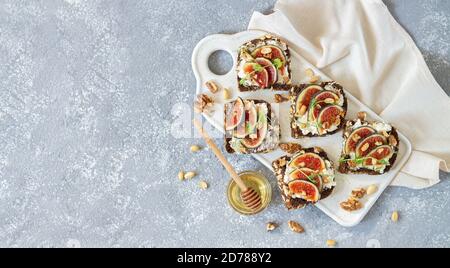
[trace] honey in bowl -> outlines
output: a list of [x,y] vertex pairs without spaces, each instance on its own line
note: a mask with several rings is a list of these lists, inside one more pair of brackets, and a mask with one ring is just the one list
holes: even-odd
[[266,177],[261,174],[261,173],[253,171],[245,171],[238,174],[240,177],[248,187],[253,189],[260,195],[262,204],[258,210],[253,210],[247,207],[243,202],[240,195],[241,191],[237,184],[231,179],[227,190],[227,195],[229,203],[233,209],[242,214],[246,215],[250,215],[255,214],[265,209],[269,204],[271,200],[271,195],[272,193],[271,186]]

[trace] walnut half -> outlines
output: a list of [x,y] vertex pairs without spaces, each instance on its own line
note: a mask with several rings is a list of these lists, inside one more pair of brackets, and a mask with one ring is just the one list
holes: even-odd
[[279,145],[282,150],[290,154],[293,154],[297,152],[302,148],[300,144],[294,143],[282,143]]
[[266,225],[266,230],[270,232],[271,231],[272,231],[279,226],[278,225],[278,224],[274,222],[268,222]]
[[207,81],[205,84],[208,89],[211,93],[216,93],[219,89],[218,85],[213,81]]
[[289,100],[289,96],[287,95],[279,94],[275,94],[274,99],[275,99],[275,103],[281,103]]
[[354,211],[359,209],[362,208],[362,204],[358,201],[360,200],[351,197],[346,201],[344,201],[340,203],[340,207],[345,210],[348,211]]
[[351,193],[351,197],[360,199],[365,196],[366,192],[367,191],[363,188],[355,188],[357,189],[353,189]]
[[213,106],[214,102],[212,98],[205,94],[198,94],[196,99],[194,102],[194,111],[197,113],[201,113],[206,112],[206,113],[210,112],[211,107]]
[[288,221],[288,225],[292,231],[298,233],[303,233],[304,231],[304,229],[298,222],[290,220]]

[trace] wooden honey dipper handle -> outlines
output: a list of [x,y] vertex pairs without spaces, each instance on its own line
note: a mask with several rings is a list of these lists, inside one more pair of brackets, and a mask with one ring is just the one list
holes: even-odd
[[209,135],[205,132],[204,132],[203,128],[199,122],[195,119],[193,119],[193,121],[194,125],[205,140],[205,141],[222,164],[241,190],[243,192],[247,192],[248,188],[225,157],[221,151],[214,142]]

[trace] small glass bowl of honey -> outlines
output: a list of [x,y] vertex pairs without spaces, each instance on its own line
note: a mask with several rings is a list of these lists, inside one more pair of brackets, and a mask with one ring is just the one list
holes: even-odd
[[258,210],[253,210],[247,207],[243,202],[240,195],[241,191],[237,184],[231,179],[228,185],[227,191],[227,195],[228,201],[232,208],[238,212],[245,215],[251,215],[256,214],[260,212],[266,208],[269,204],[271,200],[272,193],[272,189],[270,184],[266,177],[259,172],[253,171],[244,171],[238,174],[247,186],[253,189],[260,195],[262,204]]

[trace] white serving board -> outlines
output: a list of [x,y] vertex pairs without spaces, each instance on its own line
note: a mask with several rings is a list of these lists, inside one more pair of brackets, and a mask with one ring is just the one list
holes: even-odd
[[[330,136],[322,137],[306,138],[295,140],[290,137],[289,101],[279,104],[274,103],[274,92],[270,90],[264,90],[242,93],[238,91],[238,87],[235,68],[239,46],[250,40],[259,37],[267,33],[260,31],[245,31],[233,35],[219,34],[211,35],[201,40],[194,49],[192,57],[192,67],[197,81],[196,94],[203,93],[211,94],[204,85],[206,81],[212,80],[216,82],[222,87],[230,88],[233,100],[237,97],[260,99],[270,102],[280,120],[281,132],[281,140],[285,142],[290,141],[298,142],[304,147],[320,146],[324,149],[337,168],[343,140],[342,135],[342,130]],[[396,162],[388,173],[376,176],[336,173],[337,185],[330,196],[316,203],[317,207],[341,225],[349,227],[357,225],[364,217],[410,156],[411,150],[411,145],[408,139],[399,131],[400,147]],[[352,189],[360,187],[366,187],[371,184],[377,184],[379,191],[362,199],[363,208],[353,212],[347,212],[340,208],[339,203],[347,199]],[[308,68],[313,69],[315,73],[321,75],[322,81],[333,80],[322,73],[290,47],[292,79],[293,83],[308,82],[304,71]],[[231,54],[233,61],[233,67],[227,74],[217,75],[211,72],[208,66],[208,57],[217,50],[224,50]],[[368,119],[383,121],[383,119],[354,97],[349,92],[345,91],[348,103],[347,119],[354,119],[358,111],[367,111]],[[204,115],[207,121],[223,133],[223,108],[224,100],[221,92],[214,94],[214,112],[210,115]],[[253,156],[267,167],[272,170],[271,165],[272,161],[283,155],[283,151],[278,150],[265,154],[253,154]],[[334,80],[340,82],[337,76]]]

